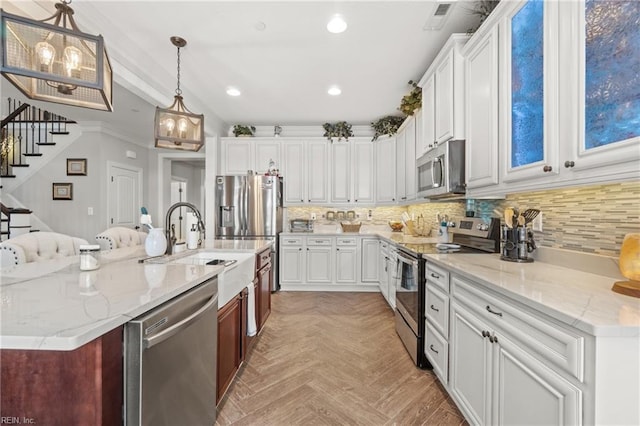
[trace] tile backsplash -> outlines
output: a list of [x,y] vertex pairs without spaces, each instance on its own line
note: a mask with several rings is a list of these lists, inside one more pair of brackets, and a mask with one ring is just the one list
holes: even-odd
[[[510,205],[519,209],[536,208],[542,211],[543,232],[535,232],[535,238],[538,245],[576,251],[618,257],[623,238],[628,233],[640,233],[640,182],[626,182],[622,183],[523,193],[509,195],[503,200],[475,200],[475,216],[492,217],[494,208],[501,212]],[[464,201],[423,203],[404,207],[392,206],[385,207],[348,209],[343,207],[291,207],[287,209],[288,218],[310,218],[312,212],[316,212],[318,223],[330,223],[324,216],[327,211],[354,210],[358,220],[364,224],[383,225],[390,220],[399,220],[403,212],[415,217],[422,215],[428,225],[433,229],[437,228],[436,213],[447,215],[451,218],[464,216],[466,207]],[[367,215],[370,209],[372,214],[372,221],[367,221]]]
[[498,202],[476,201],[476,207],[480,214],[490,216],[494,208],[501,210],[510,205],[519,209],[536,208],[542,211],[543,233],[536,232],[535,238],[538,244],[544,246],[617,257],[625,234],[640,232],[640,182],[626,182],[622,183],[514,194]]

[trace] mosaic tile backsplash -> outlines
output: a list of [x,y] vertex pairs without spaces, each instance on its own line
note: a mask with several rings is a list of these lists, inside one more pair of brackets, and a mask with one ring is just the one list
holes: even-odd
[[[494,208],[500,212],[510,206],[522,210],[528,208],[536,208],[542,211],[543,232],[534,232],[537,245],[617,257],[624,237],[627,233],[640,232],[640,182],[627,182],[623,183],[524,193],[509,195],[505,200],[475,200],[474,210],[477,216],[492,217]],[[442,203],[424,203],[403,207],[390,206],[370,209],[362,208],[353,209],[359,222],[375,225],[385,225],[390,220],[399,220],[404,211],[416,218],[421,215],[432,230],[437,228],[436,214],[447,215],[451,218],[464,216],[466,207],[464,201]],[[316,212],[318,224],[330,224],[323,215],[328,211],[344,211],[346,208],[292,207],[287,209],[288,218],[310,218],[312,212]],[[372,221],[367,221],[367,215],[371,209]]]

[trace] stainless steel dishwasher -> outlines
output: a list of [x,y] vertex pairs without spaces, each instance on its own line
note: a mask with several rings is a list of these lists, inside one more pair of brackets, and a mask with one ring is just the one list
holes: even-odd
[[125,425],[214,425],[216,418],[217,299],[218,295],[217,279],[214,278],[131,321],[125,327]]

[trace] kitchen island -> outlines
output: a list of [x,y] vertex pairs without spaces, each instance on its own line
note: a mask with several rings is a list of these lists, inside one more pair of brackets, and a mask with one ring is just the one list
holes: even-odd
[[271,240],[239,242],[208,242],[203,249],[165,257],[166,262],[142,263],[137,261],[147,257],[142,247],[124,248],[102,253],[101,267],[93,271],[80,271],[78,256],[47,262],[25,264],[3,270],[0,291],[2,306],[0,333],[2,385],[1,416],[44,424],[120,424],[122,419],[123,381],[122,340],[124,325],[132,319],[174,298],[223,272],[223,266],[176,263],[172,259],[208,251],[255,253],[271,245]]

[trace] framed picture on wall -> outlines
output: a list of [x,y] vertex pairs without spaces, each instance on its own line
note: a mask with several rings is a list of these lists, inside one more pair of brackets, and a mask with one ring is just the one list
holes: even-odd
[[73,183],[53,183],[53,194],[52,196],[53,200],[72,200],[73,194]]
[[71,175],[86,176],[87,174],[87,159],[73,158],[67,158],[67,175]]

